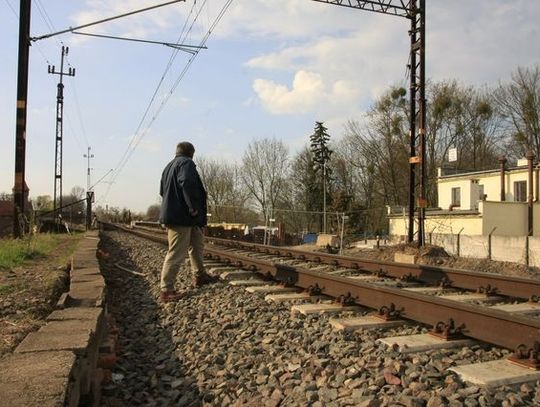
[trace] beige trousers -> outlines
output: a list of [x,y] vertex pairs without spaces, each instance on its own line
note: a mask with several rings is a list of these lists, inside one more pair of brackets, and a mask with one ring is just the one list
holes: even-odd
[[204,273],[203,252],[204,244],[202,231],[200,227],[196,226],[191,227],[187,226],[167,226],[168,236],[168,250],[162,267],[160,287],[162,291],[173,291],[177,275],[179,270],[184,264],[185,259],[188,252],[190,260],[192,272],[196,276]]

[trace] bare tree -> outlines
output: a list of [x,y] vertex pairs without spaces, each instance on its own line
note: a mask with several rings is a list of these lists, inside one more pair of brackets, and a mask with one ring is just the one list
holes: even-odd
[[74,186],[71,190],[69,195],[64,195],[62,198],[64,208],[63,211],[63,216],[71,222],[80,223],[84,222],[85,216],[86,206],[83,200],[85,196],[85,189],[79,186]]
[[208,159],[200,156],[197,160],[197,164],[208,195],[208,204],[213,223],[222,221],[235,222],[241,221],[245,211],[243,209],[245,200],[247,199],[247,193],[243,188],[240,175],[240,171],[237,165],[214,159]]
[[428,97],[431,102],[428,106],[426,142],[427,146],[427,186],[426,195],[431,206],[437,206],[437,168],[448,165],[447,157],[450,148],[458,148],[458,159],[456,163],[452,163],[452,168],[464,170],[480,170],[492,167],[503,143],[503,133],[500,118],[493,103],[490,91],[477,89],[464,86],[453,80],[436,83],[430,83],[428,87]]
[[264,139],[255,141],[249,144],[242,158],[242,168],[241,177],[250,195],[259,206],[265,219],[272,213],[277,203],[285,192],[288,168],[288,150],[284,143],[275,139],[264,138]]
[[512,139],[513,144],[517,146],[518,154],[522,157],[527,150],[533,150],[538,158],[540,154],[540,68],[538,65],[532,68],[528,68],[518,67],[516,71],[512,74],[512,79],[509,83],[501,84],[494,94],[495,100],[506,123]]
[[159,220],[160,210],[160,205],[158,204],[154,204],[150,206],[149,206],[146,212],[145,219],[145,220],[152,221],[157,221]]
[[35,198],[34,203],[34,208],[42,212],[52,211],[53,210],[53,206],[52,197],[49,195],[40,195]]

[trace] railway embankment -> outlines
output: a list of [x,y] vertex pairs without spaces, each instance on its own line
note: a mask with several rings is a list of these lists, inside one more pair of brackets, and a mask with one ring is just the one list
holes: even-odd
[[47,316],[46,322],[39,330],[29,333],[15,349],[13,353],[5,355],[0,361],[0,393],[2,397],[1,404],[8,406],[60,406],[99,405],[101,382],[107,371],[103,368],[114,358],[112,340],[114,339],[109,333],[111,325],[108,321],[105,303],[106,287],[105,281],[100,272],[97,255],[99,239],[97,230],[85,234],[72,257],[69,273],[69,291],[62,294],[54,311]]

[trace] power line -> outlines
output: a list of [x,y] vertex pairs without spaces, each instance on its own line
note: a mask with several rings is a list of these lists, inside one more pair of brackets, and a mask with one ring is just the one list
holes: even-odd
[[[83,122],[83,118],[80,106],[77,89],[76,85],[76,81],[73,81],[73,86],[69,88],[72,95],[75,103],[75,111],[80,127],[85,144],[87,148],[90,144],[87,135],[85,126]],[[68,56],[67,63],[69,67],[72,67]]]
[[55,31],[55,28],[44,7],[41,3],[40,0],[36,0],[36,4],[38,11],[46,25],[50,31]]
[[[37,8],[42,19],[43,20],[50,31],[56,31],[56,29],[45,8],[41,2],[40,0],[36,0],[36,2]],[[56,38],[55,37],[55,41],[59,47],[63,45],[64,45],[64,43]]]
[[152,6],[122,14],[120,15],[107,18],[75,27],[70,27],[66,29],[48,34],[37,37],[31,37],[30,40],[33,41],[37,41],[53,37],[59,35],[74,31],[80,29],[85,28],[114,20],[143,12],[158,8],[183,1],[187,0],[174,0],[168,2]]
[[167,46],[176,49],[187,52],[192,54],[196,52],[193,48],[201,49],[202,48],[206,49],[206,47],[201,47],[192,45],[184,44],[171,43],[167,42],[146,40],[140,39],[130,38],[115,36],[99,34],[88,33],[73,31],[73,34],[95,37],[99,38],[119,40],[135,42],[144,43],[155,44]]
[[[139,133],[162,83],[165,75],[168,71],[176,55],[171,56],[170,62],[167,67],[165,73],[159,83],[143,116],[135,133],[119,163],[115,169],[112,182],[114,183],[145,135],[146,135],[166,104],[177,88],[187,72],[199,54],[199,48],[197,52],[191,56],[175,81],[173,85],[161,102],[148,124],[142,133]],[[210,27],[199,43],[199,46],[205,46],[208,39],[231,5],[234,0],[227,0]],[[202,10],[206,2],[205,0],[184,36],[184,39],[191,31]],[[100,199],[105,199],[111,188],[110,184],[105,194]],[[178,49],[173,52],[178,53]]]
[[19,15],[13,7],[9,1],[10,0],[4,0],[5,2],[14,14],[17,19],[19,19]]
[[[139,132],[150,109],[164,80],[179,52],[176,48],[172,52],[164,72],[161,77],[142,117],[140,121],[134,136],[129,142],[127,147],[116,166],[113,170],[112,179],[108,184],[107,191],[97,199],[96,204],[106,199],[106,198],[110,192],[111,188],[120,172],[124,167],[130,156],[129,152],[132,147],[135,148],[138,144],[134,144],[136,140],[136,137]],[[195,10],[197,3],[198,2],[194,1],[189,13],[185,20],[177,40],[176,43],[180,43],[188,34],[184,35],[185,30],[188,23]],[[195,22],[200,11],[194,19]],[[193,27],[194,21],[189,30]],[[204,0],[203,6],[206,2],[206,0]]]
[[[134,137],[129,142],[127,147],[119,161],[116,167],[120,172],[124,165],[124,160],[129,160],[129,154],[131,147],[135,148],[136,137],[139,133],[146,118],[151,108],[167,74],[171,68],[174,61],[178,55],[178,51],[174,50],[171,55],[164,71],[154,91],[138,125],[134,133]],[[187,34],[192,28],[200,13],[201,8],[195,17],[188,31],[185,31],[188,22],[193,14],[194,10],[196,6],[196,2],[194,2],[190,11],[185,21],[177,41],[178,44],[186,38]],[[207,2],[204,0],[203,6]]]
[[[45,24],[50,31],[56,31],[55,25],[47,12],[45,7],[40,0],[36,0],[36,4],[40,15]],[[73,83],[73,87],[70,87],[70,91],[74,97],[76,108],[75,112],[78,118],[79,123],[80,123],[83,136],[86,141],[86,146],[90,145],[89,144],[84,126],[82,122],[82,117],[75,86],[75,80]],[[73,134],[76,142],[82,152],[83,149],[80,141],[74,126],[69,117],[70,116],[66,116],[67,122],[72,134]],[[66,55],[66,61],[69,67],[73,66],[70,64],[68,55]],[[62,46],[64,42],[59,41],[55,38],[56,43],[60,46]],[[37,44],[40,50],[39,43],[35,43]],[[48,64],[50,64],[46,58]]]
[[81,153],[84,151],[83,148],[82,144],[79,138],[69,117],[70,116],[66,116],[66,118],[69,128],[71,132],[74,136],[74,138],[79,148]]
[[[16,19],[19,20],[19,15],[17,11],[14,8],[9,1],[10,0],[4,0],[4,1],[11,10]],[[49,60],[42,50],[41,46],[39,46],[39,44],[35,44],[38,45],[37,50],[41,55],[44,60],[47,64],[50,64]]]
[[[174,92],[194,61],[197,57],[199,53],[197,53],[191,56],[169,92],[168,92],[166,96],[162,101],[156,112],[150,121],[146,129],[137,140],[136,133],[134,146],[129,153],[125,161],[120,168],[118,172],[122,169],[134,152],[136,148],[142,139],[147,133],[151,126],[155,121]],[[204,46],[213,31],[230,6],[233,0],[228,0],[223,7],[211,26],[207,31],[205,35],[198,45]],[[197,16],[198,17],[200,15],[200,11]]]

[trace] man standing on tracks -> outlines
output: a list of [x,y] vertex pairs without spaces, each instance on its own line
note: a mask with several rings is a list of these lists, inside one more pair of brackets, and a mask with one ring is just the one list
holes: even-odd
[[161,278],[161,301],[166,302],[178,300],[183,295],[176,291],[174,286],[178,271],[183,264],[189,249],[191,267],[194,274],[194,286],[198,287],[216,281],[215,277],[206,273],[203,262],[203,249],[204,245],[202,228],[206,226],[207,220],[207,194],[192,159],[195,151],[193,144],[185,141],[177,145],[175,158],[167,164],[162,174],[160,189],[162,200],[160,215],[160,222],[166,226],[168,234],[168,250],[162,267]]

